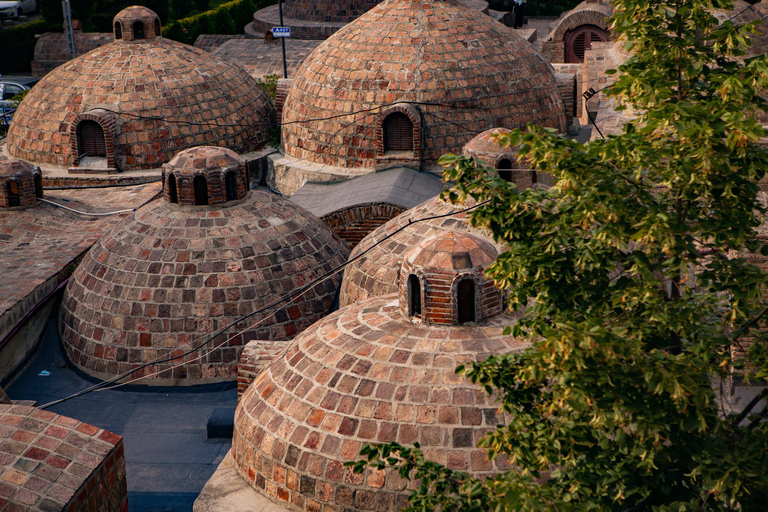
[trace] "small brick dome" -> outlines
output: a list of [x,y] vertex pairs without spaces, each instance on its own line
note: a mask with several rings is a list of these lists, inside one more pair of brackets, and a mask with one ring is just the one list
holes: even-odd
[[484,270],[499,255],[494,246],[487,241],[462,231],[449,231],[424,240],[406,254],[400,271],[399,284],[400,309],[403,315],[432,324],[464,324],[470,322],[481,322],[502,313],[501,294],[484,275]]
[[249,181],[244,163],[240,162],[238,155],[233,151],[223,148],[205,146],[183,151],[173,158],[170,163],[163,165],[164,197],[169,203],[183,205],[219,205],[230,201],[244,199],[249,189]]
[[378,5],[333,35],[314,51],[297,74],[282,111],[282,137],[285,154],[300,160],[339,167],[369,169],[397,164],[428,168],[435,167],[438,157],[449,151],[457,152],[476,134],[493,126],[520,127],[529,122],[565,131],[566,122],[565,109],[552,68],[529,44],[512,30],[482,13],[453,0],[389,0]]
[[550,184],[551,179],[543,174],[531,169],[525,164],[521,164],[518,158],[518,147],[500,147],[493,136],[498,133],[509,133],[510,130],[502,128],[494,128],[481,133],[464,146],[462,154],[468,157],[472,157],[481,164],[496,170],[500,177],[515,184],[521,190],[527,189],[540,182]]
[[[370,249],[364,256],[348,265],[345,269],[340,296],[340,305],[344,306],[370,298],[398,292],[403,259],[410,250],[420,244],[425,240],[449,231],[466,231],[492,244],[490,234],[469,227],[469,213],[456,213],[468,207],[469,203],[462,205],[454,205],[442,201],[439,197],[435,197],[405,212],[379,227],[363,239],[353,250],[350,256],[351,259]],[[401,228],[405,228],[387,240],[382,241],[387,235]],[[440,217],[420,222],[413,221],[436,216]]]
[[[72,362],[86,373],[104,379],[131,369],[142,363],[180,354],[199,344],[207,335],[295,290],[346,261],[348,247],[332,233],[329,227],[292,202],[262,190],[251,190],[243,200],[206,208],[183,208],[164,200],[150,203],[129,216],[98,241],[86,255],[65,290],[60,313],[60,330],[65,351]],[[282,309],[269,309],[234,326],[227,334],[240,333],[227,343],[222,335],[207,349],[180,360],[148,367],[133,376],[146,378],[143,382],[160,385],[192,384],[235,379],[238,358],[244,344],[255,339],[288,340],[326,314],[333,300],[340,280],[337,276],[320,283]],[[217,149],[204,147],[202,154],[229,158],[230,154]],[[192,150],[181,157],[201,154]]]
[[476,447],[479,438],[502,421],[498,406],[484,392],[453,372],[458,364],[498,354],[523,350],[523,344],[501,333],[513,320],[504,314],[479,325],[456,326],[412,322],[401,313],[396,295],[386,295],[340,309],[296,337],[289,350],[263,371],[243,395],[236,410],[232,452],[237,472],[257,490],[292,510],[321,512],[371,510],[379,512],[394,512],[406,506],[407,482],[392,471],[370,471],[357,475],[343,463],[357,459],[364,444],[381,442],[420,443],[429,459],[482,477],[509,468],[502,457],[490,463],[485,452]]
[[43,198],[42,176],[39,168],[21,160],[0,156],[0,208],[30,207],[37,205],[37,198]]
[[[145,28],[143,40],[132,40],[127,28],[120,28],[123,37],[71,60],[47,74],[29,93],[18,107],[8,133],[7,148],[11,155],[34,163],[78,167],[82,155],[106,158],[108,167],[124,171],[159,168],[181,150],[205,143],[228,148],[238,152],[255,150],[263,145],[270,135],[275,116],[274,107],[253,77],[237,65],[225,61],[202,50],[156,36],[153,28]],[[144,7],[132,7],[121,12],[116,19],[117,26],[156,15]]]
[[161,24],[158,15],[148,8],[140,6],[132,6],[124,9],[115,16],[113,27],[115,39],[121,39],[126,42],[137,42],[150,40],[162,37]]
[[300,20],[322,22],[350,22],[377,5],[380,0],[356,1],[350,1],[340,2],[337,0],[286,0],[283,7],[286,18],[291,18]]

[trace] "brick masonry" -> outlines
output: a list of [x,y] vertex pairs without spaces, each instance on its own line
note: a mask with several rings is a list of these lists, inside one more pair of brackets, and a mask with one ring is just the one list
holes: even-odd
[[[33,76],[40,78],[59,66],[67,62],[70,58],[66,37],[65,33],[44,33],[36,41],[34,52],[34,59],[31,63]],[[76,56],[80,56],[94,49],[114,41],[114,33],[86,33],[76,32],[74,35],[76,51]]]
[[0,510],[11,512],[18,512],[31,510],[77,512],[127,512],[128,504],[123,442],[121,436],[74,419],[30,407],[17,405],[0,405]]
[[297,159],[338,167],[374,169],[380,157],[377,126],[387,106],[412,102],[421,124],[419,136],[422,166],[434,165],[441,154],[450,151],[456,152],[477,133],[496,126],[517,127],[531,122],[565,131],[565,112],[552,69],[530,45],[513,31],[480,12],[451,1],[393,0],[377,6],[338,32],[319,47],[296,76],[283,108],[283,143],[286,154]]
[[[72,361],[85,372],[100,378],[117,375],[147,362],[180,355],[200,342],[208,335],[241,316],[250,314],[346,261],[348,249],[325,224],[291,202],[265,191],[251,190],[246,198],[214,206],[190,206],[158,200],[137,211],[95,244],[73,276],[65,292],[60,313],[60,329],[65,350]],[[133,375],[155,384],[185,384],[235,379],[242,346],[254,339],[289,340],[328,312],[339,282],[338,276],[315,286],[281,310],[268,310],[238,324],[229,331],[238,334],[226,342],[223,336],[216,340],[214,348],[186,356],[182,360],[149,366]]]
[[[340,295],[341,307],[370,298],[397,292],[402,260],[408,250],[430,237],[449,231],[463,230],[490,241],[490,235],[470,227],[468,215],[463,213],[422,222],[413,222],[419,219],[458,212],[468,205],[452,205],[442,201],[436,197],[410,209],[374,230],[359,243],[349,257],[353,258],[375,245],[365,256],[350,264],[345,270]],[[404,226],[408,227],[386,240],[382,241],[387,235]]]
[[[163,166],[163,179],[164,185],[163,196],[166,201],[180,205],[195,206],[195,199],[194,180],[198,177],[205,179],[207,204],[212,205],[218,205],[233,201],[241,200],[245,198],[250,188],[250,182],[245,163],[240,161],[239,156],[232,151],[223,148],[208,146],[202,146],[181,152],[168,164]],[[228,174],[233,181],[233,195],[232,199],[227,199],[226,182]]]
[[362,240],[366,236],[378,227],[404,212],[406,209],[396,205],[384,203],[369,203],[354,206],[337,211],[320,218],[328,224],[341,239],[345,241],[350,248],[357,246]]
[[[41,169],[21,160],[6,158],[0,155],[0,208],[25,208],[36,205],[38,197],[42,198],[44,193]],[[12,188],[15,186],[17,192],[12,194]]]
[[609,0],[586,0],[562,16],[553,31],[542,42],[542,54],[550,63],[564,63],[566,59],[565,41],[568,34],[574,30],[584,25],[592,25],[610,33],[610,25],[608,18],[613,14],[613,6]]
[[[181,150],[204,144],[216,145],[239,151],[249,151],[261,147],[269,136],[274,123],[274,108],[253,77],[238,67],[199,49],[152,35],[149,28],[144,31],[149,39],[131,40],[127,31],[122,38],[66,63],[44,77],[32,90],[18,108],[8,134],[7,147],[11,155],[34,163],[73,166],[78,152],[76,139],[78,116],[106,111],[114,114],[114,166],[120,170],[159,168]],[[121,18],[124,26],[130,26],[130,12]]]
[[[323,512],[373,510],[379,512],[396,511],[403,507],[408,493],[407,482],[391,471],[367,471],[357,476],[342,463],[357,459],[363,445],[376,442],[420,443],[428,459],[483,477],[510,468],[503,456],[491,462],[484,451],[477,448],[478,440],[501,421],[497,403],[453,371],[459,363],[523,349],[523,345],[501,332],[513,319],[499,315],[483,323],[459,326],[412,321],[401,313],[404,296],[388,295],[349,306],[327,317],[297,337],[286,353],[267,367],[242,396],[236,412],[232,452],[237,472],[259,491],[289,509]],[[472,269],[481,276],[483,267]]]
[[283,353],[290,343],[289,341],[273,340],[255,340],[246,344],[241,354],[238,367],[237,380],[238,401],[251,384],[255,378],[265,370],[267,366]]

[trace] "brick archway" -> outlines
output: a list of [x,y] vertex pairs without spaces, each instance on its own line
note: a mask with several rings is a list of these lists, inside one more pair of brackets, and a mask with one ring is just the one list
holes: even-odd
[[78,127],[82,121],[91,121],[97,123],[102,129],[104,134],[105,150],[108,168],[116,168],[115,151],[115,135],[116,120],[113,113],[102,110],[93,110],[86,113],[78,114],[70,126],[70,139],[72,162],[72,167],[78,167],[80,162],[79,155],[78,132]]
[[399,104],[388,107],[381,112],[376,122],[376,150],[377,158],[386,158],[385,151],[385,146],[384,123],[389,116],[397,113],[404,114],[413,125],[413,145],[412,143],[413,153],[412,160],[421,160],[421,118],[419,112],[413,105],[405,104]]

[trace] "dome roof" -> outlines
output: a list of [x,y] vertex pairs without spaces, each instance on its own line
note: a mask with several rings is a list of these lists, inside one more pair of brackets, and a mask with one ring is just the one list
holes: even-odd
[[[301,208],[273,194],[256,189],[243,200],[215,208],[181,208],[166,201],[154,201],[130,215],[95,244],[82,261],[66,288],[60,315],[62,341],[69,358],[86,373],[101,378],[117,375],[141,363],[176,355],[197,345],[210,333],[300,287],[345,261],[348,250],[326,225]],[[218,337],[213,347],[183,360],[156,365],[134,375],[156,384],[196,383],[235,378],[241,346],[253,339],[289,339],[323,316],[331,306],[338,284],[338,277],[315,286],[282,310],[270,309],[236,325],[230,332],[239,334],[227,342]]]
[[142,6],[131,6],[124,9],[117,14],[114,19],[114,23],[115,39],[122,39],[126,41],[140,42],[162,37],[160,21],[159,16],[151,10]]
[[[340,297],[340,305],[344,306],[373,297],[397,292],[401,263],[408,252],[425,240],[449,231],[455,232],[466,231],[492,244],[490,236],[469,226],[469,217],[467,213],[459,213],[470,204],[454,205],[442,201],[438,196],[407,211],[376,229],[363,239],[352,251],[350,259],[354,258],[366,251],[366,255],[347,266],[344,273]],[[404,228],[390,238],[379,243],[382,239],[400,228]],[[431,217],[439,217],[421,222],[414,221]]]
[[38,198],[43,198],[42,176],[39,168],[21,160],[10,158],[0,155],[0,208],[10,208],[35,206]]
[[498,161],[504,158],[509,159],[512,164],[518,163],[516,158],[517,152],[516,148],[499,146],[494,136],[497,134],[508,134],[511,130],[503,128],[493,128],[480,133],[465,145],[462,152],[463,156],[473,157],[480,162],[491,167],[495,167]]
[[169,203],[192,206],[220,205],[229,201],[243,199],[247,194],[250,187],[250,182],[244,165],[233,151],[223,148],[208,146],[203,146],[181,152],[163,167],[164,197]]
[[[67,166],[78,165],[80,155],[106,156],[111,166],[121,170],[159,168],[181,150],[204,142],[238,151],[248,151],[260,147],[267,139],[274,121],[274,108],[254,78],[241,68],[193,47],[158,37],[150,37],[154,28],[144,28],[145,41],[130,41],[125,28],[123,37],[68,62],[49,73],[33,88],[18,107],[8,134],[7,147],[12,156],[37,163]],[[117,19],[133,19],[152,12],[145,8],[133,7],[122,11]],[[101,148],[88,151],[85,140],[100,140]]]
[[301,20],[323,22],[349,22],[355,19],[378,4],[380,0],[368,0],[339,2],[338,0],[286,0],[283,6],[285,17]]
[[487,266],[494,261],[498,253],[491,243],[471,234],[459,231],[449,231],[424,240],[408,252],[405,259],[413,267],[419,267],[427,269],[440,269],[461,270]]
[[501,457],[490,463],[486,453],[475,446],[482,435],[502,421],[496,404],[481,390],[453,372],[458,364],[490,355],[523,350],[523,344],[501,333],[512,321],[508,316],[499,316],[480,326],[426,325],[409,321],[401,314],[394,296],[390,295],[349,306],[321,320],[296,338],[288,351],[262,372],[241,398],[236,411],[232,453],[237,471],[253,486],[276,501],[290,503],[292,509],[324,512],[358,509],[395,512],[404,506],[408,491],[406,483],[393,470],[355,475],[342,463],[358,459],[363,444],[395,441],[405,445],[419,442],[429,459],[480,476],[509,468]]
[[[407,161],[428,167],[435,165],[440,155],[450,151],[456,152],[478,132],[495,126],[518,127],[531,122],[565,131],[566,115],[553,70],[530,44],[509,28],[485,15],[454,0],[389,0],[380,4],[333,35],[313,52],[298,73],[285,101],[282,116],[283,144],[286,154],[297,159],[334,166],[371,169],[381,165]],[[397,134],[404,146],[390,146],[387,141],[391,134]],[[396,129],[386,123],[395,115],[405,116]]]

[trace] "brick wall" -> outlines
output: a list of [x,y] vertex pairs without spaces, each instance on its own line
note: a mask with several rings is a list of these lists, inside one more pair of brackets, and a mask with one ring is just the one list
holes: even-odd
[[237,386],[238,400],[259,374],[287,348],[289,342],[283,341],[255,340],[246,344],[240,357],[237,374]]
[[325,221],[338,236],[347,243],[350,248],[354,248],[362,239],[375,229],[405,211],[406,209],[396,205],[385,203],[370,203],[355,206],[336,211],[321,218],[321,220]]

